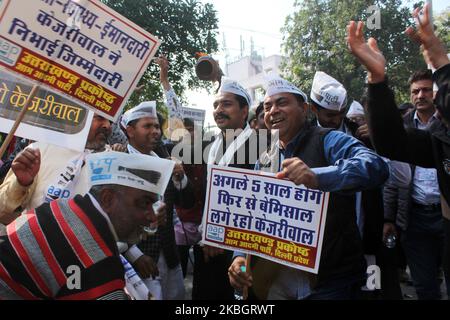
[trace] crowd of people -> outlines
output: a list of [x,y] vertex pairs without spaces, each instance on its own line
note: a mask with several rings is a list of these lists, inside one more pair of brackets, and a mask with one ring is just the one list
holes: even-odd
[[[192,300],[232,300],[240,297],[242,291],[249,300],[284,299],[328,300],[367,299],[403,299],[400,284],[401,273],[407,264],[418,299],[441,299],[441,271],[450,297],[450,62],[443,44],[435,35],[426,6],[413,12],[418,26],[406,29],[406,34],[421,45],[425,61],[434,70],[418,70],[409,77],[410,101],[397,106],[386,75],[386,61],[374,38],[365,40],[362,22],[351,21],[347,27],[347,43],[350,51],[367,70],[367,93],[358,101],[349,101],[347,89],[331,75],[316,71],[309,94],[278,75],[268,75],[264,100],[254,105],[250,95],[236,80],[223,79],[212,106],[214,119],[220,131],[211,142],[203,139],[202,129],[191,118],[182,119],[187,134],[176,143],[163,135],[164,120],[153,101],[144,102],[124,112],[117,124],[95,114],[91,124],[84,153],[40,142],[16,138],[1,161],[0,210],[0,299],[147,299],[182,300],[186,296],[184,282],[190,261],[193,268]],[[202,222],[207,184],[207,164],[267,172],[305,187],[330,193],[319,271],[313,274],[255,256],[248,271],[245,254],[202,244]],[[168,79],[169,60],[161,55],[156,61],[160,68],[160,79],[168,107],[180,111],[182,106]],[[378,265],[381,271],[381,288],[372,292],[366,287],[367,265]],[[200,163],[194,159],[201,152]]]

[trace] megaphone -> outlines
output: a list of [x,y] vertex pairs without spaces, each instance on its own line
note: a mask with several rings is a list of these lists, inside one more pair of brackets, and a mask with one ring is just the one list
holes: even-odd
[[217,61],[210,56],[206,55],[199,58],[196,64],[195,69],[197,77],[201,80],[211,81],[215,82],[218,80],[220,89],[221,79],[224,74],[219,65]]

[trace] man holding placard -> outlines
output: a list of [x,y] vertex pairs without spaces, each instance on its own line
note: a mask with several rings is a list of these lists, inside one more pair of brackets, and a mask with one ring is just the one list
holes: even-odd
[[[278,178],[287,179],[298,185],[303,185],[308,188],[331,192],[329,203],[319,269],[316,275],[261,259],[254,263],[253,277],[242,271],[241,267],[245,265],[245,258],[238,253],[229,269],[229,279],[233,287],[240,289],[268,279],[267,285],[263,292],[254,291],[259,298],[278,299],[346,299],[356,298],[365,278],[365,261],[363,255],[361,238],[356,224],[355,201],[355,192],[378,186],[387,179],[389,172],[387,164],[378,156],[355,139],[341,132],[319,127],[310,127],[306,121],[307,97],[302,91],[284,79],[275,76],[268,80],[266,96],[264,102],[265,122],[268,128],[279,132],[279,140],[265,153],[261,156],[257,166],[260,170],[276,173]],[[259,273],[258,267],[268,271]]]
[[[258,150],[258,139],[255,131],[251,129],[247,121],[251,98],[247,91],[238,83],[230,79],[224,79],[214,102],[214,109],[213,114],[217,125],[221,131],[217,136],[209,151],[208,158],[208,164],[215,164],[226,167],[234,167],[252,170],[259,155]],[[209,246],[204,244],[203,251],[195,249],[195,259],[193,289],[193,299],[233,299],[234,291],[227,281],[227,268],[231,262],[232,252]]]

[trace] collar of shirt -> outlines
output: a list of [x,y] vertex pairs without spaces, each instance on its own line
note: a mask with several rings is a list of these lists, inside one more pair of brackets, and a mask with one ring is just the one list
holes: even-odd
[[430,117],[427,123],[423,123],[420,119],[417,114],[417,111],[415,111],[414,116],[414,123],[416,128],[420,129],[429,127],[433,122],[437,120],[437,111]]
[[112,151],[111,145],[107,144],[102,148],[104,149],[98,150],[97,150],[85,148],[85,151],[83,151],[87,154],[93,153],[106,152]]
[[87,195],[89,196],[91,201],[94,206],[102,215],[106,220],[109,227],[113,235],[116,242],[120,241],[110,219],[108,215],[101,207],[97,200],[93,195],[88,192]]
[[[340,127],[337,129],[335,129],[333,130],[340,131],[347,134],[351,136],[353,136],[350,130],[347,125],[346,125],[344,121],[342,121]],[[323,128],[323,126],[321,126],[321,125],[318,120],[316,120],[317,124],[318,127],[322,127]]]

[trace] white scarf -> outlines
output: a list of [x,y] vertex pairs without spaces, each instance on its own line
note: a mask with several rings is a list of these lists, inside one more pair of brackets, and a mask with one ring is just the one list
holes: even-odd
[[64,199],[73,198],[73,190],[79,178],[81,170],[85,161],[85,158],[87,154],[91,153],[91,151],[86,149],[85,151],[80,154],[69,160],[68,164],[64,167],[62,171],[48,187],[44,191],[44,202],[50,202],[56,200],[60,198]]
[[[129,153],[130,154],[142,154],[141,152],[129,144],[127,145],[127,149]],[[151,156],[158,157],[159,159],[159,156],[154,152],[152,151],[148,154]]]
[[[240,148],[249,138],[253,131],[247,123],[246,127],[230,145],[227,149],[225,153],[217,164],[220,166],[228,166],[231,162],[235,154]],[[208,160],[208,164],[214,164],[218,154],[220,148],[221,148],[223,141],[223,135],[224,134],[220,133],[214,142],[209,153]]]

